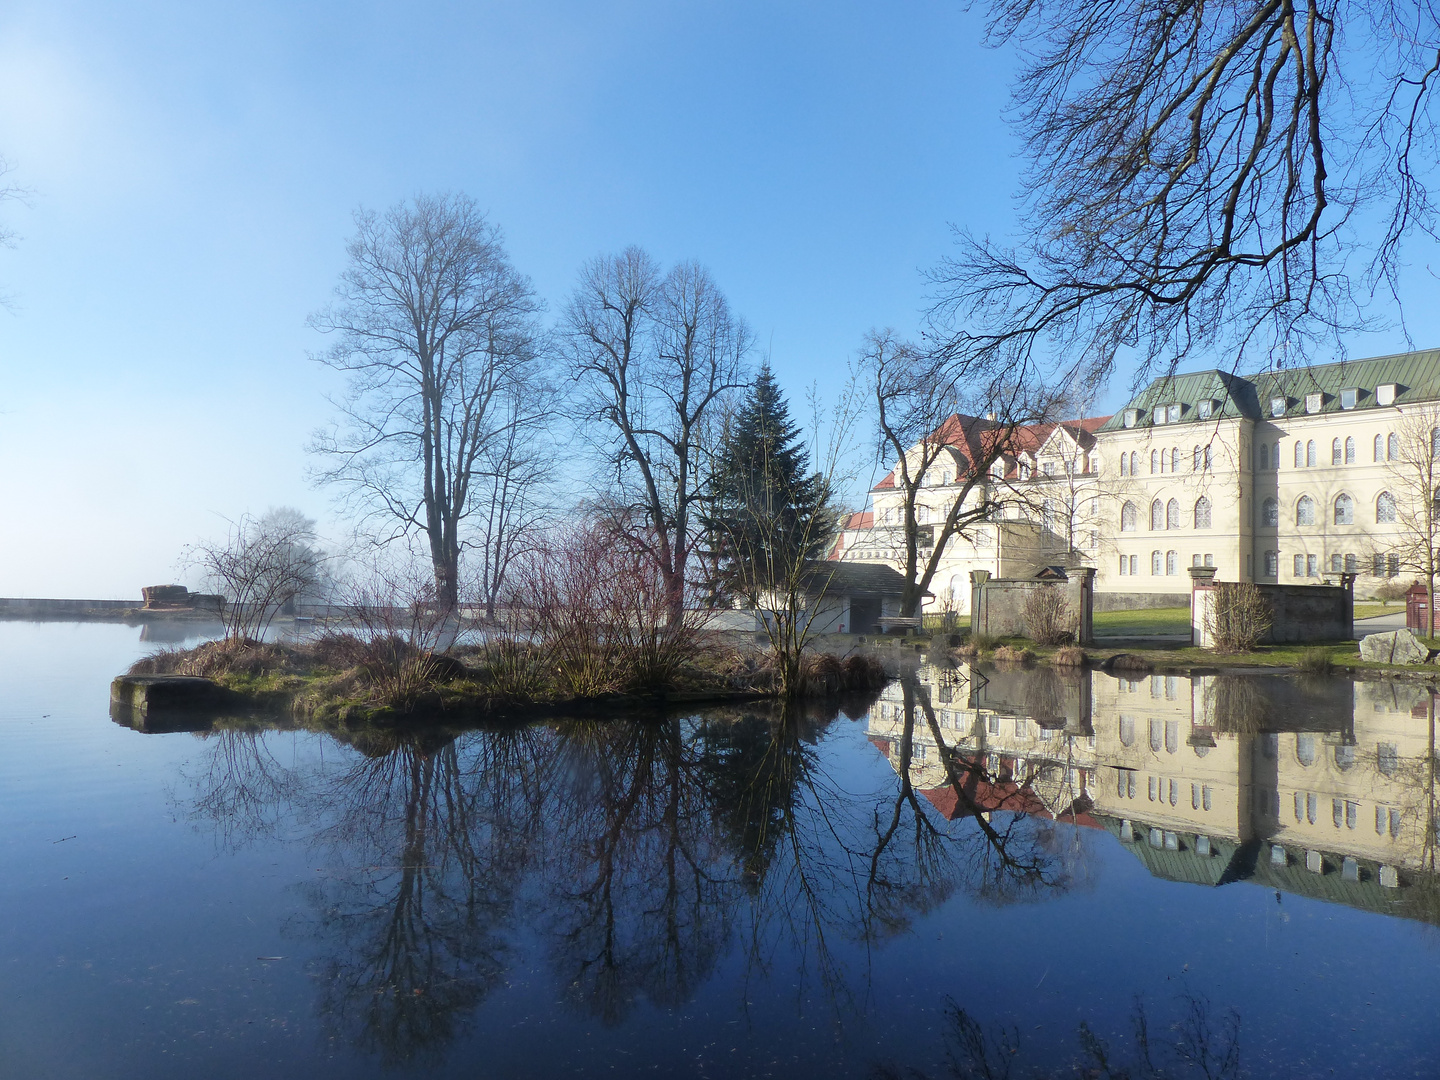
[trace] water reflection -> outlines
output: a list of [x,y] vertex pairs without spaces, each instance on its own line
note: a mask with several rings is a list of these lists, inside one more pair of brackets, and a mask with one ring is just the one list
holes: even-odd
[[[1157,877],[1213,886],[1240,881],[1386,913],[1440,922],[1434,884],[1436,825],[1435,697],[1427,683],[1247,674],[1137,675],[968,666],[950,670],[922,667],[918,689],[890,686],[872,712],[868,731],[898,771],[944,812],[961,800],[989,810],[1010,810],[1110,831]],[[917,733],[908,760],[890,750],[890,741],[912,710],[911,697],[917,694],[935,715],[934,725]]]
[[[668,1010],[689,1002],[728,956],[743,966],[741,985],[778,967],[794,972],[797,997],[847,1009],[866,986],[866,943],[888,939],[960,889],[1004,900],[1062,888],[1070,877],[1048,831],[1021,817],[996,822],[966,796],[941,810],[920,795],[904,770],[899,784],[861,789],[820,749],[829,728],[869,712],[868,699],[837,710],[726,709],[653,721],[570,721],[473,731],[351,736],[355,753],[323,763],[284,767],[252,730],[205,733],[205,753],[190,768],[190,819],[209,825],[225,848],[290,834],[313,847],[325,871],[304,888],[309,915],[291,928],[322,954],[320,1011],[332,1032],[392,1063],[439,1055],[521,960],[548,970],[563,1002],[610,1027],[624,1022],[642,1001]],[[912,684],[906,720],[889,737],[903,761],[938,721]]]

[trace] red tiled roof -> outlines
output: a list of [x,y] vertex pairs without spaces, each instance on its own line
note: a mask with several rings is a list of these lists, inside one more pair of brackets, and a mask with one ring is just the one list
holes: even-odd
[[873,526],[874,515],[872,511],[860,511],[849,514],[843,528],[847,530],[869,528]]

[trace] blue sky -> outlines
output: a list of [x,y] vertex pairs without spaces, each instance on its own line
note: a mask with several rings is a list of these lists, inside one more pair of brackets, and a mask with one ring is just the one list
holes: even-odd
[[[0,255],[0,287],[14,302],[0,317],[0,595],[122,597],[175,577],[181,548],[245,512],[295,504],[337,530],[326,493],[307,484],[305,442],[327,418],[337,376],[305,358],[322,344],[304,323],[334,287],[356,205],[383,207],[419,190],[458,189],[471,193],[505,231],[513,259],[555,310],[584,259],[636,242],[663,260],[702,260],[751,324],[796,405],[811,382],[834,387],[868,327],[915,329],[925,290],[919,272],[947,251],[952,223],[1009,236],[1019,166],[1003,118],[1012,56],[982,47],[980,17],[953,4],[747,3],[304,4],[10,3],[0,8],[0,150],[34,194],[27,207],[0,209],[22,239]],[[1404,345],[1387,339],[1358,355]]]

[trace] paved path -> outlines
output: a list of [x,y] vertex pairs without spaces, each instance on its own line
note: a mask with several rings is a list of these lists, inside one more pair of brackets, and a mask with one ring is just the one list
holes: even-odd
[[1406,616],[1403,608],[1392,613],[1355,620],[1354,625],[1355,634],[1357,639],[1369,634],[1395,631],[1405,628]]

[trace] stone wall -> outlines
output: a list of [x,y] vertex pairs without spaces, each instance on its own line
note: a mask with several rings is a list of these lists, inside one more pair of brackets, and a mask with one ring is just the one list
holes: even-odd
[[1069,578],[1065,581],[1038,579],[1010,579],[992,578],[987,571],[971,571],[971,632],[995,637],[1008,636],[1031,637],[1024,620],[1024,608],[1030,596],[1040,588],[1057,588],[1064,591],[1072,618],[1076,643],[1093,644],[1094,569],[1081,567],[1068,570]]
[[[1260,642],[1274,644],[1351,640],[1354,636],[1353,614],[1355,574],[1344,574],[1340,585],[1256,584],[1271,609],[1271,630]],[[1207,568],[1191,568],[1192,587],[1191,620],[1192,644],[1210,648],[1212,643],[1206,629],[1206,621],[1213,609],[1216,570]]]

